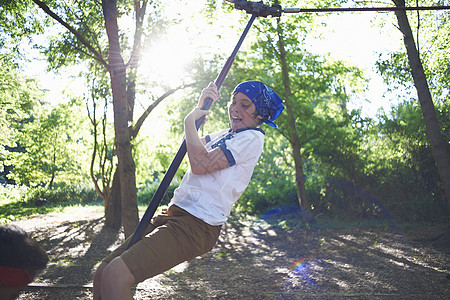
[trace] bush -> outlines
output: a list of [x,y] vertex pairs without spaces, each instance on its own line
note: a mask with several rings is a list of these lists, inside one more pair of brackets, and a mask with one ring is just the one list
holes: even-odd
[[[60,186],[53,189],[49,189],[42,187],[31,188],[23,186],[8,186],[1,189],[2,200],[0,203],[0,223],[8,222],[35,214],[44,214],[62,210],[64,206],[69,206],[75,204],[93,203],[99,199],[94,188],[86,185]],[[46,200],[45,205],[40,206],[35,203],[36,198],[42,198]]]
[[[151,183],[148,183],[142,187],[138,188],[137,193],[138,204],[141,205],[148,205],[152,199],[157,190],[159,186],[159,182],[155,182]],[[178,186],[174,185],[170,185],[162,200],[161,201],[161,205],[168,205],[172,198],[173,197],[174,191]]]
[[375,197],[360,187],[346,180],[338,178],[326,178],[320,191],[315,198],[310,199],[311,203],[314,208],[314,213],[327,218],[341,219],[349,221],[373,218],[386,217],[390,217],[383,204]]
[[236,205],[236,210],[239,211],[251,214],[261,214],[271,209],[281,206],[298,206],[298,201],[295,184],[281,177],[274,177],[269,180],[267,178],[251,181],[243,195],[241,196]]
[[1,185],[0,188],[0,205],[1,205],[22,200],[25,196],[29,189],[29,188],[25,186],[13,185]]
[[43,187],[30,188],[29,191],[23,200],[27,203],[34,203],[35,199],[40,198],[46,199],[48,203],[52,204],[67,203],[79,204],[86,203],[90,203],[95,202],[100,200],[94,188],[88,185],[63,185],[65,186],[60,186],[50,189]]

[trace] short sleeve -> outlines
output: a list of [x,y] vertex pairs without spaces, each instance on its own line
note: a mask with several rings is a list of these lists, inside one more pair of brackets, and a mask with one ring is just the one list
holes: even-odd
[[237,164],[243,164],[249,162],[255,165],[257,161],[263,150],[264,138],[264,134],[259,131],[255,130],[246,130],[235,135],[235,137],[231,139],[226,140],[224,145],[221,148],[224,152],[230,162],[230,157]]

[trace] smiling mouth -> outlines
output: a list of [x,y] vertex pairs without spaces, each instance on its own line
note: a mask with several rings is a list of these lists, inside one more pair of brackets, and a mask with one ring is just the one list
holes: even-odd
[[239,117],[232,116],[232,120],[233,122],[237,122],[242,120],[242,118],[237,118]]

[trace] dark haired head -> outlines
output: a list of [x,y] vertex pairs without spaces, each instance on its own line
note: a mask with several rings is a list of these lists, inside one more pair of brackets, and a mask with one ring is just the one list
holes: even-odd
[[45,268],[49,260],[47,255],[44,249],[22,229],[13,225],[7,225],[5,226],[0,226],[0,266],[25,270],[29,274],[34,278],[39,272]]

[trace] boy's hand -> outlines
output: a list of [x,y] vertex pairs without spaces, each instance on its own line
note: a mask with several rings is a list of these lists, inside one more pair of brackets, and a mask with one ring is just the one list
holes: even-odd
[[199,125],[203,125],[206,121],[206,116],[210,114],[209,110],[203,110],[199,107],[195,107],[186,117],[185,120],[185,124],[194,123],[195,125],[195,121],[199,119],[204,116],[205,116],[205,118],[202,124]]
[[198,103],[198,107],[201,108],[202,108],[204,103],[207,98],[211,98],[213,101],[213,103],[218,100],[220,96],[220,92],[217,89],[217,85],[216,87],[215,83],[211,82],[208,86],[208,87],[202,90],[202,93],[199,99]]
[[162,210],[162,214],[170,216],[173,216],[172,212],[167,208],[163,208]]

